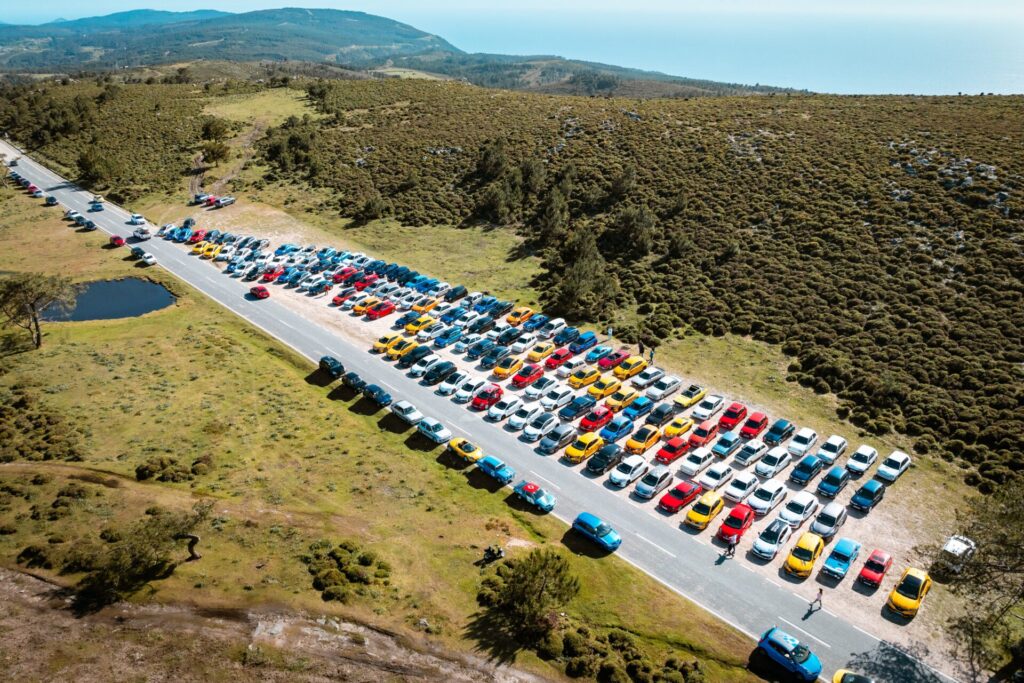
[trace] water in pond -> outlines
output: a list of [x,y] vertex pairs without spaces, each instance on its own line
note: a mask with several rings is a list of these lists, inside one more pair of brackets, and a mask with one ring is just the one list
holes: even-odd
[[78,321],[114,319],[138,316],[171,305],[175,299],[171,292],[161,285],[138,278],[127,278],[118,280],[88,282],[78,296],[74,308],[67,311],[55,310],[44,312],[43,319],[53,321]]

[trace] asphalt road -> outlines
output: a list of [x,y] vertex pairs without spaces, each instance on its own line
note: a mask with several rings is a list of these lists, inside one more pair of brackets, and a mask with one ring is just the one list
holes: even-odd
[[[809,614],[807,601],[781,584],[752,572],[742,561],[721,561],[719,551],[690,537],[688,533],[623,498],[598,492],[604,482],[579,475],[555,458],[538,456],[531,446],[518,440],[515,434],[481,424],[478,416],[406,376],[404,372],[289,308],[285,296],[255,302],[244,296],[250,285],[226,276],[179,245],[155,237],[142,245],[157,258],[158,264],[239,316],[316,362],[322,355],[332,355],[370,382],[385,386],[397,399],[407,398],[426,415],[443,421],[455,434],[470,437],[487,453],[498,455],[515,469],[519,478],[531,479],[550,489],[558,499],[554,514],[568,523],[581,511],[591,511],[611,523],[624,539],[617,555],[754,639],[774,624],[803,640],[821,658],[828,681],[835,670],[844,666],[892,683],[932,683],[956,680],[936,671],[896,645],[877,638],[826,608]],[[91,195],[24,155],[15,170],[56,198],[64,208],[72,208],[90,216],[104,232],[129,237],[134,227],[127,224],[129,212],[108,203],[105,212],[87,213]],[[0,151],[12,159],[21,152],[0,141]],[[571,542],[573,549],[588,551],[587,543]],[[67,239],[74,239],[75,231],[69,226]]]

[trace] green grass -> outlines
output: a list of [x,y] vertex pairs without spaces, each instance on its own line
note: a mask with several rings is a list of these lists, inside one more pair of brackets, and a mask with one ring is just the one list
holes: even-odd
[[318,119],[319,115],[309,104],[304,92],[287,88],[276,88],[249,94],[239,94],[216,97],[204,107],[203,113],[238,122],[259,123],[265,126],[281,125],[289,116],[301,117],[306,114]]

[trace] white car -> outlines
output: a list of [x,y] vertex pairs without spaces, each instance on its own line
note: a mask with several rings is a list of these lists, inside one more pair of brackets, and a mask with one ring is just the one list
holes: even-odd
[[733,468],[725,463],[719,462],[709,467],[699,479],[698,483],[702,486],[705,491],[709,491],[716,490],[726,484],[733,477]]
[[416,335],[416,340],[422,343],[429,342],[437,337],[448,328],[446,325],[438,321],[431,324],[419,331]]
[[714,455],[709,449],[702,447],[698,447],[689,453],[679,467],[680,472],[692,478],[696,476],[710,465],[714,459]]
[[890,482],[894,482],[908,469],[911,464],[911,459],[909,455],[901,451],[893,451],[879,466],[875,476]]
[[519,408],[508,420],[506,427],[511,430],[516,431],[523,429],[536,417],[544,412],[539,405],[535,404],[522,404]]
[[691,416],[697,421],[703,421],[711,419],[712,417],[723,410],[724,406],[724,397],[717,395],[708,395],[694,408]]
[[461,385],[469,379],[469,374],[465,371],[457,371],[439,385],[435,392],[441,395],[449,396],[456,392]]
[[[480,314],[474,311],[470,310],[461,315],[453,321],[453,325],[460,327],[465,327],[476,321],[480,316]],[[482,339],[482,335],[479,335]]]
[[878,458],[878,453],[876,449],[870,446],[863,444],[851,455],[846,464],[846,468],[852,472],[858,474],[864,474]]
[[435,443],[440,444],[444,444],[451,440],[452,434],[441,422],[433,418],[424,418],[418,423],[417,428],[420,433]]
[[536,343],[537,337],[535,333],[523,333],[511,346],[512,354],[522,354],[532,347]]
[[128,223],[132,225],[142,225],[146,222],[144,218],[141,214],[133,213],[130,216]]
[[396,307],[401,310],[410,310],[411,308],[422,300],[428,298],[417,292],[413,292],[403,297],[397,302]]
[[804,427],[799,430],[791,440],[788,446],[789,453],[795,458],[799,458],[806,454],[811,452],[818,440],[818,436],[816,432],[810,428]]
[[554,318],[545,323],[538,331],[538,336],[543,339],[550,339],[567,326],[564,319],[560,318]]
[[363,301],[370,297],[366,292],[358,292],[347,299],[343,302],[340,308],[343,310],[350,310]]
[[586,367],[585,358],[578,356],[570,358],[556,369],[556,376],[563,379],[567,378],[575,372],[575,371]]
[[667,398],[680,389],[682,384],[681,378],[673,375],[669,375],[658,378],[646,391],[646,396],[654,401],[659,401]]
[[474,398],[481,388],[487,384],[486,379],[469,378],[461,385],[455,394],[453,400],[458,403],[468,403]]
[[408,374],[412,377],[421,377],[435,364],[440,361],[440,357],[435,354],[429,354],[418,361],[409,369]]
[[416,425],[425,418],[409,401],[403,400],[391,405],[390,410],[395,416],[410,425]]
[[755,439],[745,443],[736,456],[736,462],[743,466],[747,466],[760,460],[768,451],[768,446],[761,440]]
[[138,240],[142,241],[150,239],[152,236],[152,234],[148,227],[143,225],[133,230],[133,236]]
[[822,537],[827,542],[836,535],[847,519],[848,515],[847,508],[840,503],[833,501],[825,505],[818,514],[816,518],[810,527],[810,531]]
[[557,416],[549,412],[541,412],[532,419],[526,426],[523,431],[522,437],[525,441],[530,442],[536,441],[548,434],[559,422]]
[[149,266],[153,266],[157,264],[157,260],[156,260],[155,256],[150,253],[146,252],[141,258],[142,262]]
[[755,473],[759,476],[765,478],[771,478],[785,469],[792,461],[792,457],[786,449],[779,446],[770,449],[757,464],[755,468]]
[[781,549],[785,547],[793,532],[792,527],[782,519],[775,519],[761,532],[753,543],[752,552],[757,556],[765,560],[771,560],[775,558]]
[[236,248],[232,245],[227,245],[222,248],[215,258],[215,261],[227,261],[231,259],[235,254]]
[[498,400],[494,405],[490,407],[486,415],[487,419],[493,422],[499,422],[513,415],[522,405],[521,399],[515,396],[505,396]]
[[450,302],[442,301],[429,312],[434,317],[439,318],[446,313],[452,308],[453,304]]
[[634,493],[637,497],[649,500],[661,492],[671,484],[673,480],[673,476],[669,467],[665,465],[658,465],[648,471],[643,478],[639,481],[634,489]]
[[752,472],[741,472],[735,475],[723,492],[724,497],[737,503],[742,503],[754,490],[760,482]]
[[540,402],[544,410],[553,412],[566,405],[572,401],[574,394],[571,388],[564,386],[557,385],[548,392],[548,393],[541,397]]
[[765,482],[754,491],[747,499],[746,504],[752,508],[757,516],[764,516],[781,503],[788,496],[788,491],[784,484],[776,480],[772,479]]
[[665,376],[665,372],[659,368],[651,366],[647,368],[631,380],[635,387],[642,389],[648,387],[658,380]]
[[452,349],[454,353],[463,353],[471,346],[482,339],[482,335],[474,333],[462,337],[454,344]]
[[[165,224],[158,229],[157,236],[159,237],[163,237],[167,235],[169,231],[174,230],[178,227],[171,223]],[[67,214],[64,215],[67,217]]]
[[786,504],[778,517],[795,529],[799,527],[816,513],[820,506],[820,503],[815,495],[806,491],[800,491]]
[[622,460],[618,466],[613,469],[609,476],[608,482],[619,488],[625,487],[646,473],[650,466],[643,456],[639,455],[631,455]]
[[553,377],[547,376],[541,376],[538,380],[527,386],[523,393],[526,400],[534,400],[539,398],[557,385],[557,381]]
[[848,446],[846,438],[836,435],[831,435],[819,448],[815,455],[822,461],[830,465],[835,463],[846,451]]

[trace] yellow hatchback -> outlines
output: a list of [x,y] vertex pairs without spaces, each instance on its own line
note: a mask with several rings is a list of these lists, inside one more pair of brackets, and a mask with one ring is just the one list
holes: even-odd
[[804,532],[793,547],[785,563],[785,571],[789,574],[801,578],[807,578],[812,572],[815,563],[822,553],[825,546],[823,539],[818,535],[811,532]]
[[635,454],[642,454],[652,447],[659,441],[661,434],[660,430],[656,427],[652,425],[644,425],[633,434],[627,441],[625,445],[625,449],[628,453]]
[[932,583],[930,576],[924,570],[913,568],[907,568],[903,573],[899,581],[889,595],[886,605],[889,610],[908,618],[916,617],[925,597],[930,590]]
[[528,360],[533,363],[538,363],[542,361],[552,354],[557,347],[553,342],[542,342],[535,345],[530,351],[527,356]]
[[534,315],[533,309],[525,306],[515,308],[506,318],[507,322],[512,325],[518,325],[524,322]]
[[636,389],[628,387],[623,387],[610,396],[605,402],[605,405],[614,412],[618,412],[629,406],[635,400],[640,396],[640,392]]
[[648,367],[648,363],[640,356],[632,356],[624,361],[615,368],[614,373],[619,379],[626,380],[640,373]]
[[386,353],[389,358],[393,360],[397,360],[419,346],[418,342],[412,339],[400,339],[389,347]]
[[392,334],[387,334],[379,338],[374,343],[371,350],[376,353],[384,353],[394,344],[404,337],[399,333],[394,333]]
[[359,315],[363,315],[368,309],[377,304],[382,300],[374,295],[365,299],[353,307],[353,313]]
[[524,363],[522,359],[514,357],[507,357],[498,363],[492,371],[494,376],[499,379],[506,379],[519,371],[523,367]]
[[687,514],[685,521],[687,525],[697,529],[705,529],[716,516],[721,513],[724,506],[724,500],[721,495],[715,491],[710,491],[703,494],[699,500],[691,507]]
[[686,434],[695,424],[694,420],[689,417],[684,416],[680,416],[673,419],[664,429],[664,435],[666,439],[669,439]]
[[577,370],[569,377],[568,384],[575,389],[580,389],[596,382],[600,378],[601,372],[594,368],[588,368],[584,367]]
[[413,306],[412,310],[417,312],[424,313],[432,310],[439,304],[440,300],[436,298],[432,298],[421,302]]
[[605,444],[604,439],[597,434],[592,432],[588,432],[581,435],[569,446],[565,450],[564,457],[571,462],[578,463],[583,461],[590,457]]
[[223,248],[223,245],[214,243],[209,243],[200,256],[203,258],[211,259],[216,257],[220,253]]
[[606,398],[613,394],[621,388],[623,382],[612,376],[605,376],[598,380],[589,388],[588,393],[592,396],[599,400]]
[[448,448],[452,454],[470,463],[476,463],[483,455],[482,450],[475,444],[467,439],[460,437],[452,438],[448,443]]
[[199,241],[193,245],[191,252],[193,254],[201,254],[206,248],[210,243],[206,241]]
[[427,315],[423,315],[407,324],[405,328],[406,333],[411,334],[415,334],[427,327],[435,322],[435,319],[431,316]]

